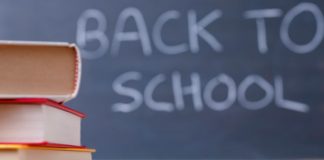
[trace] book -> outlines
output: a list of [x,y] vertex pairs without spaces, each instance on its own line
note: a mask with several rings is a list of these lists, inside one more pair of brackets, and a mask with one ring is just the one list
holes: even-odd
[[65,147],[80,147],[81,145],[80,139],[81,121],[86,115],[51,100],[39,98],[25,98],[23,99],[0,99],[0,144],[36,144],[45,146],[58,145]]
[[96,150],[84,148],[67,148],[45,147],[39,146],[19,145],[0,145],[0,160],[91,160],[92,158],[91,153],[95,151]]
[[43,42],[22,42],[0,41],[0,71],[1,75],[0,82],[0,99],[17,98],[30,98],[34,97],[51,99],[58,102],[65,102],[73,98],[77,95],[80,83],[81,61],[79,52],[77,48],[74,44],[65,43]]
[[81,61],[79,52],[75,44],[63,43],[25,42],[20,42],[0,41],[0,70],[2,74],[0,81],[0,160],[92,160],[91,153],[96,151],[81,145],[81,121],[86,116],[82,113],[68,107],[62,104],[77,96],[80,84]]

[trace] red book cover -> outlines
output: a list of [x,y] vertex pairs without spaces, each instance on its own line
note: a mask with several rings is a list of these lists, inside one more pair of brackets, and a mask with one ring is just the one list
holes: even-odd
[[20,104],[18,103],[27,104],[43,104],[59,109],[73,114],[82,118],[85,118],[85,114],[84,114],[80,112],[70,108],[66,106],[61,103],[58,103],[52,100],[43,98],[20,98],[18,99],[0,99],[0,103],[15,103]]

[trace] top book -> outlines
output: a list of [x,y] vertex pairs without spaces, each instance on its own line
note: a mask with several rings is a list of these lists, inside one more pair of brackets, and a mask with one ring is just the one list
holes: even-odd
[[75,97],[79,89],[81,69],[81,58],[78,49],[74,44],[50,42],[36,42],[0,41],[0,99],[25,98],[45,98],[53,100],[57,102],[65,102]]

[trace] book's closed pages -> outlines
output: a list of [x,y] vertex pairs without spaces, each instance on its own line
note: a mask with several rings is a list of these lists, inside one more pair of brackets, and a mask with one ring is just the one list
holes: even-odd
[[75,97],[79,88],[81,64],[80,55],[76,46],[72,44],[67,43],[21,42],[0,42],[0,71],[1,75],[0,82],[0,99],[13,98],[26,98],[31,97],[46,98],[61,102],[67,101]]

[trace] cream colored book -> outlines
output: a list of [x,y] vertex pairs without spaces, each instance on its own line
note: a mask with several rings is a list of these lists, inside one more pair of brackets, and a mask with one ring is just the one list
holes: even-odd
[[0,41],[0,71],[1,75],[0,82],[0,99],[9,98],[26,98],[31,97],[46,98],[61,102],[65,102],[73,98],[77,95],[80,83],[81,63],[80,55],[77,48],[74,44],[62,43],[32,42]]
[[0,145],[0,160],[92,160],[92,158],[91,153],[95,151],[95,150],[83,148],[67,148],[45,147],[38,146],[16,145]]
[[84,118],[84,114],[50,100],[44,99],[37,99],[9,99],[8,100],[0,99],[0,144],[24,144],[45,145],[49,146],[54,144],[66,147],[72,147],[81,146],[81,138],[80,134],[81,126],[81,119]]

